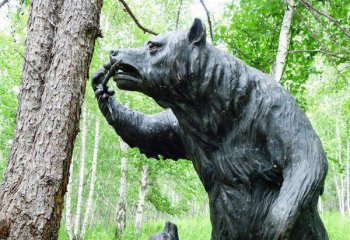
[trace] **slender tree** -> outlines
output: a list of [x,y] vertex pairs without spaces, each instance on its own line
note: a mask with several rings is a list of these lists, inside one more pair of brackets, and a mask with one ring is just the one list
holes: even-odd
[[89,1],[77,0],[66,1],[32,0],[27,27],[26,49],[16,122],[15,134],[4,175],[4,181],[0,189],[0,239],[56,239],[59,227],[68,178],[74,140],[77,134],[80,112],[87,78],[95,41],[99,34],[99,18],[103,0],[93,0]]
[[123,153],[123,155],[121,159],[121,176],[119,189],[118,198],[118,202],[116,212],[116,235],[117,237],[121,235],[124,230],[126,226],[126,195],[127,177],[126,179],[127,173],[127,158],[126,156],[128,147],[126,143],[124,143],[120,138],[120,147]]
[[86,120],[86,105],[83,109],[82,118],[82,122],[81,143],[81,153],[80,157],[79,176],[78,188],[77,205],[76,212],[74,220],[74,234],[73,239],[78,239],[78,237],[80,226],[81,209],[82,205],[83,195],[82,197],[84,183],[85,165],[86,145],[86,135],[87,131]]
[[147,192],[148,180],[147,182],[148,174],[148,168],[147,164],[144,164],[142,167],[141,172],[140,185],[139,196],[136,213],[135,222],[135,231],[140,233],[142,225],[143,210],[144,212],[145,197]]
[[70,240],[74,239],[73,238],[73,235],[71,217],[71,205],[72,187],[72,182],[74,167],[74,157],[72,157],[72,161],[70,165],[70,171],[69,169],[70,174],[68,183],[67,187],[66,200],[66,211],[65,209],[66,216],[66,220],[65,225],[66,223],[66,228],[69,239]]
[[286,59],[288,52],[288,46],[289,42],[290,30],[293,14],[293,8],[289,6],[294,6],[294,0],[286,0],[287,3],[281,28],[279,39],[278,49],[274,69],[274,79],[278,82],[281,80],[286,61]]
[[93,158],[91,174],[91,178],[89,194],[86,206],[86,209],[84,218],[81,230],[80,238],[83,240],[85,235],[88,221],[89,218],[91,213],[92,203],[96,178],[96,174],[97,158],[98,154],[99,138],[99,129],[100,123],[98,119],[96,119],[95,132],[95,141],[94,145]]
[[[335,174],[336,182],[337,189],[339,202],[339,209],[341,214],[344,215],[345,213],[345,194],[344,181],[343,174]],[[339,123],[339,118],[337,115],[336,120],[336,127],[337,147],[337,152],[338,162],[341,167],[343,165],[342,156],[342,152],[341,137]]]

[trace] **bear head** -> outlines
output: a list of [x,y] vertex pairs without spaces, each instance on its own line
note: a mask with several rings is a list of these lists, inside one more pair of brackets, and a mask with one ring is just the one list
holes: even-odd
[[114,74],[113,78],[119,88],[124,90],[139,91],[151,97],[156,100],[158,104],[164,107],[171,107],[174,102],[182,102],[188,100],[195,100],[198,84],[197,80],[205,73],[200,69],[204,58],[208,57],[208,49],[211,45],[206,42],[206,28],[200,19],[195,19],[191,27],[188,31],[180,31],[156,36],[148,41],[142,47],[131,49],[124,49],[112,50],[110,53],[110,64],[120,61],[118,69]]

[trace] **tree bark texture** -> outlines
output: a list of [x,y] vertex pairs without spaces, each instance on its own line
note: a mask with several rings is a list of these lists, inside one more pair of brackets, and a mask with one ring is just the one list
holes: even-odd
[[14,139],[4,175],[4,182],[0,189],[0,239],[56,239],[59,227],[68,178],[73,145],[77,133],[81,106],[83,101],[87,77],[96,38],[99,34],[99,20],[102,4],[102,0],[85,1],[81,0],[59,0],[55,1],[43,0],[32,0],[27,28],[26,51],[17,113]]
[[135,221],[135,231],[137,232],[141,232],[142,223],[143,211],[144,211],[145,197],[147,192],[148,182],[147,180],[148,176],[148,167],[146,164],[142,166],[140,182],[141,182],[141,184],[139,192],[139,197],[138,201],[136,214]]
[[285,64],[288,51],[289,35],[291,23],[292,22],[293,10],[290,6],[294,6],[294,0],[285,0],[287,1],[286,8],[283,20],[279,38],[279,43],[278,50],[276,58],[274,74],[274,79],[278,82],[281,80]]

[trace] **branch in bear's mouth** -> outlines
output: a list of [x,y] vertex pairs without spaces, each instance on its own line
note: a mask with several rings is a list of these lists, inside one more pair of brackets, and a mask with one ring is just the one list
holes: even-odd
[[109,71],[103,80],[102,83],[103,88],[106,89],[107,85],[107,84],[109,80],[117,70],[117,67],[118,69],[120,62],[121,64],[121,60],[116,62],[111,66],[111,67]]

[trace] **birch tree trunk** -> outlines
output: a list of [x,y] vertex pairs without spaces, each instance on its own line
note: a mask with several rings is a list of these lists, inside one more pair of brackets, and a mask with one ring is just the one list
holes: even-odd
[[148,182],[147,180],[148,176],[148,164],[147,166],[146,164],[142,166],[141,175],[141,184],[139,192],[139,196],[136,213],[135,222],[135,230],[136,232],[140,232],[142,227],[142,220],[144,207],[145,201],[145,197],[147,192]]
[[[343,175],[339,173],[336,177],[337,179],[339,174],[339,176],[340,182],[336,185],[338,185],[339,199],[340,208],[340,212],[343,216],[345,213],[345,201],[344,196],[345,198],[344,187],[344,180]],[[340,130],[339,125],[339,120],[337,116],[336,123],[336,133],[338,145],[337,153],[338,157],[339,164],[342,166],[343,162],[342,161],[342,146]]]
[[290,28],[292,20],[293,14],[293,9],[288,5],[294,6],[294,0],[285,0],[286,4],[286,9],[285,11],[281,29],[279,39],[279,43],[274,70],[274,78],[278,83],[281,80],[288,52],[289,36]]
[[324,210],[323,209],[323,203],[321,197],[319,197],[318,205],[318,209],[321,214],[323,214]]
[[74,239],[73,238],[73,235],[71,219],[71,204],[72,186],[72,182],[74,167],[74,157],[72,157],[72,161],[70,165],[70,168],[69,173],[70,173],[69,177],[69,181],[67,186],[66,207],[66,228],[69,239],[70,240]]
[[342,200],[341,192],[338,180],[337,174],[334,167],[334,164],[332,164],[334,175],[334,179],[336,190],[338,200],[339,210],[342,215],[344,211],[344,208]]
[[95,184],[96,178],[96,169],[98,153],[99,139],[99,126],[100,124],[98,119],[96,119],[95,135],[95,139],[93,157],[92,167],[91,174],[91,178],[89,194],[87,203],[86,208],[84,219],[80,236],[80,239],[84,239],[85,234],[87,225],[91,210]]
[[99,18],[102,5],[102,0],[85,1],[81,0],[58,0],[54,1],[44,0],[32,0],[29,15],[27,27],[26,49],[16,121],[16,126],[14,138],[4,175],[4,181],[0,189],[0,238],[11,240],[30,239],[56,239],[59,227],[68,178],[74,140],[77,134],[80,111],[85,90],[87,76],[96,38],[99,34]]
[[84,105],[82,113],[82,121],[81,142],[81,153],[80,157],[79,176],[78,188],[77,205],[76,212],[74,220],[74,234],[73,239],[78,239],[79,230],[80,224],[81,209],[82,201],[82,196],[84,181],[85,160],[86,146],[86,134],[87,130],[86,121],[86,108]]
[[123,153],[123,157],[121,159],[121,175],[119,191],[118,198],[117,210],[115,211],[117,212],[116,217],[116,237],[120,236],[125,228],[126,224],[126,192],[127,178],[126,180],[127,172],[127,151],[128,147],[126,143],[124,143],[120,138],[120,147]]

